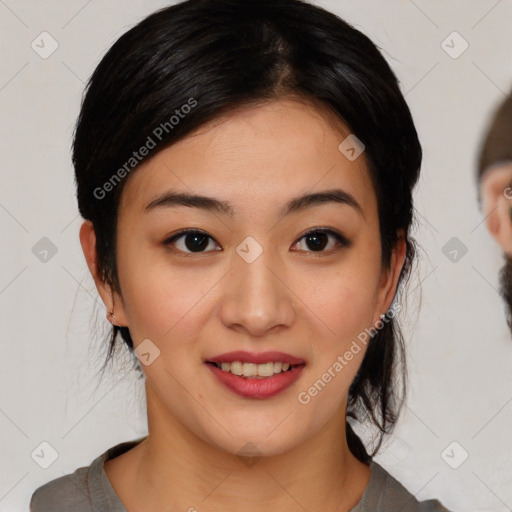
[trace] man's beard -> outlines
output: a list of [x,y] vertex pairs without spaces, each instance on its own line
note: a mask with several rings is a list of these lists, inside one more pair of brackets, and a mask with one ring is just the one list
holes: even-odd
[[504,253],[505,260],[505,264],[501,269],[499,275],[499,291],[506,304],[506,317],[508,326],[511,333],[512,333],[512,256]]

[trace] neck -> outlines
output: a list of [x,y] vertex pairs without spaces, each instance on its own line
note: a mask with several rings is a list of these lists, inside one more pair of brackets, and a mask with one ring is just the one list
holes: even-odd
[[147,398],[149,436],[137,446],[130,466],[128,479],[132,480],[130,497],[125,494],[125,499],[134,505],[129,510],[162,510],[168,508],[190,511],[205,509],[213,512],[233,510],[260,511],[263,505],[268,511],[279,510],[331,510],[348,511],[359,502],[368,482],[370,474],[369,466],[359,462],[351,453],[346,442],[345,421],[346,406],[339,411],[321,431],[304,443],[283,454],[263,457],[243,457],[227,452],[204,441],[188,430],[174,418],[170,416],[159,400],[150,394]]

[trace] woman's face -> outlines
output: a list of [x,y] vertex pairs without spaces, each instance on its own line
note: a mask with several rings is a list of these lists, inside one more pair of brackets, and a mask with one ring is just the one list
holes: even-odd
[[[393,259],[391,271],[382,270],[377,203],[363,153],[359,158],[337,148],[350,133],[337,130],[313,106],[290,100],[283,100],[236,112],[156,154],[129,177],[121,197],[118,220],[117,259],[121,296],[115,295],[115,323],[128,326],[146,376],[148,401],[151,405],[150,432],[170,421],[182,426],[208,444],[238,454],[250,442],[261,455],[279,454],[299,445],[338,420],[344,421],[348,389],[363,359],[366,346],[358,341],[360,351],[352,350],[352,360],[343,357],[364,330],[373,326],[391,303],[404,254]],[[210,199],[185,203],[173,200],[171,194],[204,196]],[[297,363],[291,372],[274,374],[286,360]],[[297,198],[331,191],[332,196],[320,201]],[[307,391],[320,379],[324,384],[316,394]],[[178,235],[183,230],[200,230],[200,235]],[[332,371],[340,356],[345,362],[339,371]],[[234,375],[241,372],[260,374],[259,378]],[[331,369],[331,379],[325,384],[327,370]]]

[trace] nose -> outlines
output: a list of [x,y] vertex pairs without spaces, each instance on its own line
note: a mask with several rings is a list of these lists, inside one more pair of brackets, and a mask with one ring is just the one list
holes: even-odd
[[292,325],[295,316],[294,295],[286,278],[286,274],[283,265],[279,265],[276,257],[269,251],[263,250],[259,257],[250,263],[235,253],[233,260],[233,266],[226,279],[222,305],[220,309],[222,322],[228,327],[255,337],[261,337],[274,330],[284,329]]

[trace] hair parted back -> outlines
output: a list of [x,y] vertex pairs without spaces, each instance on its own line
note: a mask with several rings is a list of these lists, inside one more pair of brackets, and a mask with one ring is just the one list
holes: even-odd
[[[369,38],[332,13],[301,0],[188,0],[152,13],[120,37],[108,51],[96,68],[87,85],[75,130],[73,153],[79,210],[83,218],[92,221],[95,230],[98,267],[101,276],[117,293],[121,292],[116,269],[116,229],[119,201],[128,176],[101,200],[94,192],[131,158],[132,152],[143,145],[156,127],[167,121],[174,111],[193,98],[198,104],[171,129],[164,132],[149,156],[185,137],[197,128],[237,108],[289,97],[312,101],[344,123],[365,146],[364,154],[377,198],[382,251],[382,264],[387,267],[400,230],[405,233],[406,259],[400,277],[400,284],[409,276],[415,253],[415,244],[409,233],[413,218],[412,192],[419,176],[422,152],[414,124],[395,75],[379,51]],[[384,436],[393,429],[405,396],[406,369],[403,337],[395,320],[390,318],[369,342],[362,364],[349,390],[347,415],[361,422],[366,416],[379,432],[379,441],[371,455],[377,453]],[[347,421],[347,441],[352,452],[360,461],[369,462],[370,455]],[[113,326],[106,363],[112,357],[119,335],[133,353],[133,343],[128,327]]]

